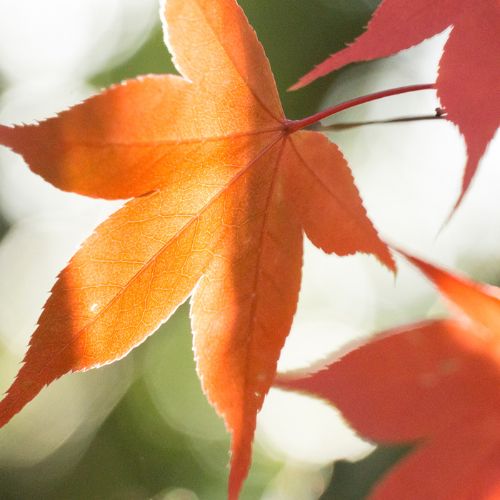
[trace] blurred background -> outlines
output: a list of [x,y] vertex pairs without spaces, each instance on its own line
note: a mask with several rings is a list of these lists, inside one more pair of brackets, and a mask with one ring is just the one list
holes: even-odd
[[[182,305],[168,323],[122,361],[97,370],[65,376],[46,389],[0,432],[0,499],[127,500],[219,500],[226,497],[229,439],[223,424],[206,401],[195,373],[187,304]],[[454,127],[442,120],[368,126],[327,134],[346,155],[372,221],[384,237],[435,262],[461,270],[491,284],[500,284],[500,200],[498,196],[500,144],[494,140],[462,205],[445,229],[441,229],[457,198],[465,159],[463,141]],[[157,0],[0,0],[0,124],[31,123],[51,116],[110,85],[142,74],[175,72],[160,29]],[[31,172],[19,157],[3,147],[0,153],[0,389],[3,393],[12,383],[41,310],[57,274],[92,229],[121,204],[94,200],[58,191]],[[446,33],[387,60],[349,66],[295,93],[286,91],[297,79],[361,33],[379,0],[240,0],[270,60],[287,117],[295,120],[356,96],[398,86],[434,82]],[[312,399],[272,389],[259,416],[252,468],[241,498],[249,500],[362,500],[382,473],[406,453],[408,447],[380,448],[357,437],[332,408]],[[324,254],[306,241],[302,289],[297,315],[278,368],[283,371],[304,367],[349,343],[369,337],[379,330],[422,318],[447,313],[426,281],[401,261],[397,280],[372,257],[360,255],[342,259]],[[431,90],[382,100],[329,118],[325,124],[433,114],[439,103]]]

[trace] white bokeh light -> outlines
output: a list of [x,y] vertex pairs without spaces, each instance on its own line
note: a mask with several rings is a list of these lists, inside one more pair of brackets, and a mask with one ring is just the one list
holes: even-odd
[[78,2],[63,0],[0,0],[0,71],[12,82],[28,80],[49,80],[54,82],[62,80],[83,80],[106,66],[111,58],[118,61],[130,54],[145,37],[158,16],[158,2],[153,0],[83,0]]

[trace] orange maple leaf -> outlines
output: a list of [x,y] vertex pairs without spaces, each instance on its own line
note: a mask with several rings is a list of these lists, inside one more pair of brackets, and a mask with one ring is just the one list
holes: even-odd
[[418,44],[451,26],[451,33],[445,45],[436,82],[437,94],[444,108],[447,119],[457,125],[465,140],[468,158],[464,174],[460,195],[453,210],[458,207],[469,186],[488,145],[500,125],[500,64],[497,55],[500,50],[500,2],[496,0],[384,0],[375,12],[364,33],[346,48],[334,54],[303,77],[291,89],[297,89],[332,71],[353,62],[371,60],[392,55]]
[[234,0],[169,0],[161,6],[166,40],[181,75],[144,76],[118,85],[40,124],[30,126],[0,127],[0,142],[23,155],[30,168],[58,188],[88,196],[115,199],[134,198],[95,230],[61,273],[44,308],[20,372],[0,406],[0,425],[4,425],[48,384],[69,371],[85,370],[122,358],[156,329],[193,293],[191,311],[197,369],[204,389],[233,434],[229,497],[236,500],[249,467],[256,416],[273,381],[280,352],[290,329],[300,289],[302,257],[302,231],[322,250],[342,255],[364,252],[372,254],[394,271],[393,259],[367,217],[349,169],[339,149],[319,133],[302,131],[284,116],[269,63],[246,17]]
[[499,500],[500,493],[500,288],[471,281],[440,269],[412,256],[405,256],[429,278],[448,301],[455,312],[455,318],[423,322],[383,332],[372,341],[310,376],[291,374],[278,377],[277,386],[311,393],[332,402],[360,434],[374,441],[387,444],[416,442],[415,449],[391,470],[374,489],[368,500]]

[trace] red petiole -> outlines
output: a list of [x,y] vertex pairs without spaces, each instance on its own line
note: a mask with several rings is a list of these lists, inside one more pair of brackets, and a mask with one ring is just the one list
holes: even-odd
[[306,118],[299,120],[287,120],[285,124],[287,133],[292,133],[315,123],[325,118],[345,110],[359,105],[386,97],[417,91],[424,90],[435,89],[435,84],[421,84],[391,89],[378,92],[350,100],[327,109]]

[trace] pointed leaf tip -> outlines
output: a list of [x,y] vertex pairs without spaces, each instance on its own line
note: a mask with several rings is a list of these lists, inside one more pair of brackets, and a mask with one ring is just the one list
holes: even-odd
[[452,272],[437,267],[402,250],[396,250],[422,272],[435,286],[438,290],[449,302],[453,308],[477,324],[487,328],[493,333],[495,339],[500,340],[500,288],[474,281]]

